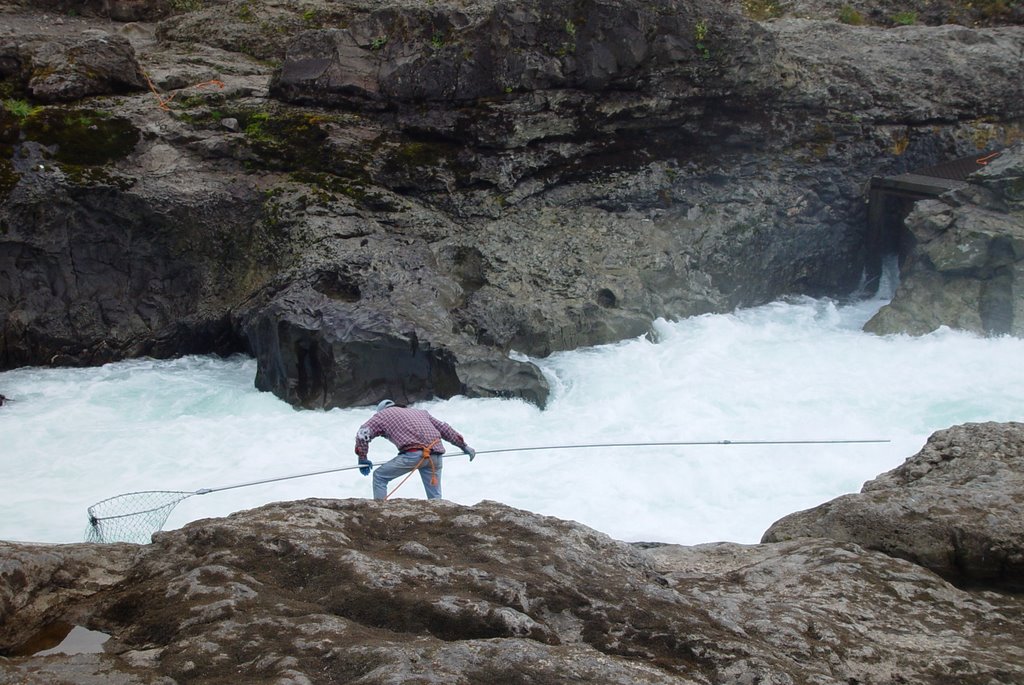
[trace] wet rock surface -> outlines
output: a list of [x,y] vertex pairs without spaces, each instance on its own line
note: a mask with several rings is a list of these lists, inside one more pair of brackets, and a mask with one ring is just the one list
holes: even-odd
[[[151,545],[33,545],[2,543],[0,649],[11,651],[49,623],[65,620],[111,636],[100,653],[0,658],[0,683],[280,683],[506,682],[699,683],[1020,683],[1024,677],[1024,603],[1019,592],[955,585],[904,554],[818,536],[757,545],[720,543],[692,546],[623,543],[583,526],[485,501],[469,508],[439,500],[309,500],[278,503],[156,534]],[[947,521],[967,529],[987,521],[966,497],[989,495],[990,455],[1019,451],[1024,442],[1019,424],[962,425],[936,434],[922,454],[865,487],[909,508],[921,497],[922,483],[956,479],[962,496],[949,499]],[[1020,462],[998,458],[1002,481],[1021,474]]]

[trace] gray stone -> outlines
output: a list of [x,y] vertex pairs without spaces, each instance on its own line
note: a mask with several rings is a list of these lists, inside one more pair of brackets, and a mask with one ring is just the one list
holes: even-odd
[[917,202],[905,222],[915,243],[901,269],[899,286],[891,302],[882,308],[865,326],[866,331],[883,334],[893,333],[928,334],[943,325],[984,335],[1024,335],[1024,300],[1021,296],[1024,279],[1024,207],[1021,202],[1024,173],[1024,145],[1019,144],[1003,152],[993,165],[973,174],[971,180],[978,186],[948,193],[937,199]]
[[1020,589],[1024,586],[1024,423],[983,423],[958,426],[935,433],[918,454],[908,459],[903,465],[866,483],[860,493],[847,495],[814,508],[785,517],[771,526],[763,536],[762,542],[775,542],[806,537],[822,538],[851,543],[913,561],[957,583]]

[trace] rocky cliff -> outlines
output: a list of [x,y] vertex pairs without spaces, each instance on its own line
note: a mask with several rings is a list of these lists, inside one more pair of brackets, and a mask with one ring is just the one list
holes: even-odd
[[[1024,681],[1024,603],[1021,596],[1024,550],[1024,424],[959,425],[934,435],[920,453],[855,494],[777,523],[765,537],[781,541],[756,545],[721,543],[688,547],[622,543],[586,527],[485,501],[469,508],[438,500],[308,500],[278,503],[156,534],[149,545],[0,545],[0,682],[33,685],[93,682],[152,685],[235,683],[596,683],[649,684],[856,683],[862,685],[964,683],[1016,685]],[[101,648],[60,647],[46,655],[36,651],[56,644],[73,625],[108,635]],[[43,638],[54,626],[65,628],[49,641]]]
[[[526,357],[643,334],[653,321],[761,303],[788,294],[845,296],[878,273],[885,239],[867,230],[864,189],[871,178],[1013,143],[1022,136],[1024,33],[1019,3],[735,3],[688,4],[670,0],[490,2],[215,0],[110,0],[83,2],[0,2],[0,366],[95,364],[131,356],[244,351],[258,358],[257,385],[300,407],[366,404],[386,395],[402,402],[452,394],[520,396],[544,404],[546,381]],[[982,306],[998,310],[994,332],[1020,302],[1006,267],[993,263],[998,284]]]

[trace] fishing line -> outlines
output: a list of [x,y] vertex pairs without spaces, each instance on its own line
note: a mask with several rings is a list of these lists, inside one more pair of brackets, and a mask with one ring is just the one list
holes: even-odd
[[[199,489],[192,491],[144,491],[121,494],[101,501],[88,508],[89,527],[86,533],[86,540],[92,542],[149,542],[151,535],[161,529],[173,508],[180,502],[193,496],[275,482],[358,469],[359,465],[348,466],[245,482],[231,485]],[[838,439],[834,440],[734,440],[610,443],[519,447],[477,451],[475,455],[548,450],[655,447],[778,445],[845,444],[889,443],[889,439]],[[464,451],[446,457],[469,456]]]
[[[851,444],[874,443],[887,443],[892,441],[886,439],[850,439],[846,440],[727,440],[705,441],[667,442],[615,443],[524,447],[477,451],[476,455],[524,451],[592,448],[653,447],[680,446],[743,445],[788,445],[811,444]],[[461,456],[466,453],[461,453],[450,456]]]

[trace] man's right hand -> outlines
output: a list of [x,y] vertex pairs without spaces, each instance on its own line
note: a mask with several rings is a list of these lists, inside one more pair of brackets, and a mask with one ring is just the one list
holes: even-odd
[[367,459],[361,459],[357,461],[359,466],[359,471],[362,475],[367,476],[369,475],[373,466],[372,462]]

